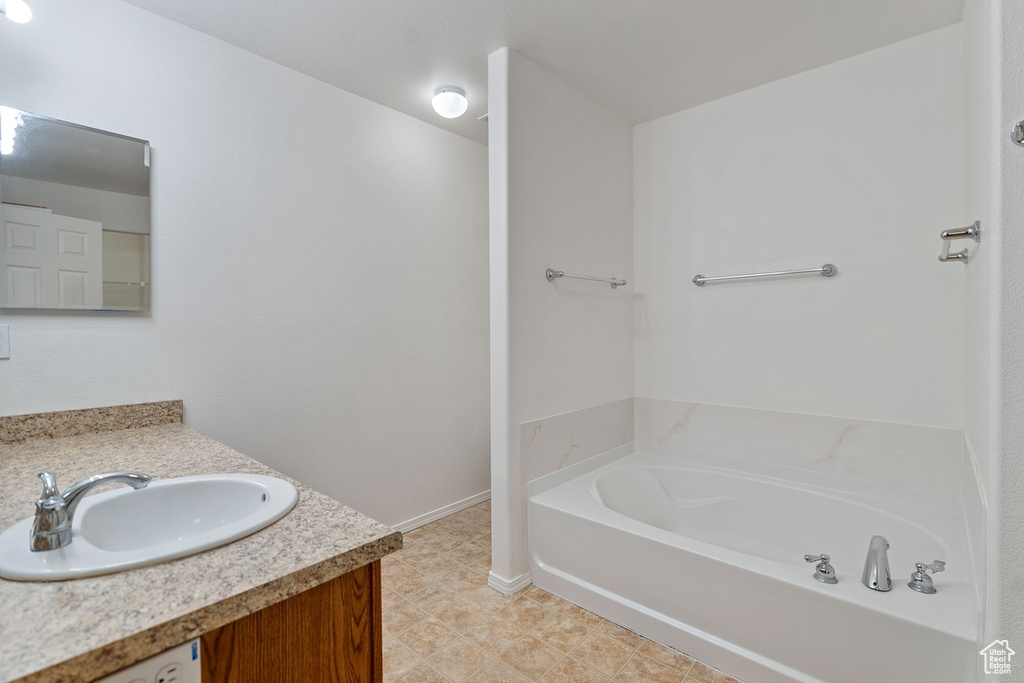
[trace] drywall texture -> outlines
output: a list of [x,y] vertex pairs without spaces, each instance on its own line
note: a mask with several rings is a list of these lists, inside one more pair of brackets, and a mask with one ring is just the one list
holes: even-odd
[[487,148],[345,92],[115,0],[39,4],[29,25],[0,22],[0,103],[152,141],[152,314],[0,314],[0,321],[10,324],[11,360],[0,360],[0,414],[9,415],[181,398],[187,425],[387,523],[397,524],[488,489],[487,380]]
[[[635,127],[635,198],[636,396],[952,428],[962,427],[964,414],[963,265],[938,262],[941,230],[961,226],[963,220],[962,57],[959,25],[927,34]],[[692,277],[820,267],[834,262],[839,273],[831,279],[814,276],[693,285]]]
[[1024,0],[1005,0],[994,11],[998,22],[1001,59],[999,70],[1001,93],[1000,119],[998,123],[1000,186],[998,194],[1000,202],[995,254],[998,282],[992,305],[999,332],[997,358],[991,370],[995,392],[996,423],[989,486],[989,556],[988,633],[994,638],[1007,639],[1011,643],[1024,643],[1024,596],[1020,589],[1024,559],[1024,506],[1021,494],[1024,489],[1024,374],[1024,238],[1020,227],[1024,225],[1024,197],[1019,189],[1024,185],[1024,149],[1011,143],[1008,133],[1024,116]]
[[[525,524],[518,501],[526,494],[520,483],[518,425],[533,420],[628,399],[633,394],[632,349],[632,132],[629,124],[515,52],[505,49],[490,56],[490,109],[492,286],[497,273],[507,273],[507,291],[492,292],[493,333],[501,335],[492,366],[493,476],[492,480],[493,514],[504,521],[491,530],[494,535],[494,574],[509,581],[526,573]],[[614,290],[607,284],[571,279],[545,280],[547,268],[580,274],[627,279],[631,284]]]
[[613,288],[607,284],[564,278],[549,282],[544,275],[548,268],[586,275],[632,279],[632,133],[629,124],[513,51],[509,62],[509,243],[512,409],[517,423],[619,400],[632,396],[632,286]]

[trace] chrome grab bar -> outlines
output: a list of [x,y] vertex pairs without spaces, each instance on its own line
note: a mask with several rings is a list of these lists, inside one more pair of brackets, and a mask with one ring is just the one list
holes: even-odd
[[837,270],[836,266],[827,263],[819,268],[779,271],[734,275],[707,277],[700,274],[696,275],[692,280],[696,286],[702,286],[708,282],[769,277],[803,274],[819,274],[824,277],[831,277],[836,274]]
[[559,270],[548,268],[545,274],[547,280],[552,281],[557,278],[562,278],[562,277],[600,282],[610,284],[613,289],[627,284],[627,281],[615,278],[604,278],[585,275],[572,274]]

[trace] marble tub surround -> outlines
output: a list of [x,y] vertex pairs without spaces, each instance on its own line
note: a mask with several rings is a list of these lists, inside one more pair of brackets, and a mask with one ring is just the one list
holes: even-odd
[[[273,525],[231,544],[171,562],[105,576],[50,583],[0,581],[0,681],[91,681],[374,561],[402,547],[402,534],[290,479],[299,490],[299,501],[291,512]],[[157,479],[209,473],[236,472],[283,476],[279,473],[178,423],[53,439],[35,438],[16,445],[0,445],[0,529],[30,515],[39,492],[38,470],[53,469],[62,488],[102,471],[126,469],[144,472]]]
[[962,463],[961,480],[965,483],[961,501],[973,571],[976,578],[977,597],[979,606],[986,604],[986,583],[983,578],[986,574],[987,536],[987,503],[984,491],[979,482],[984,481],[977,470],[977,462],[970,439],[965,432],[964,441],[965,456]]
[[32,438],[47,437],[55,438],[128,429],[183,422],[183,402],[179,400],[167,401],[12,416],[0,416],[0,444],[20,443]]
[[614,402],[520,424],[521,483],[525,483],[634,441],[634,399],[625,399]]
[[961,496],[966,487],[977,489],[973,480],[965,483],[962,477],[963,441],[960,430],[751,409],[635,397],[635,429],[637,442],[665,446],[702,457],[724,457],[791,467]]

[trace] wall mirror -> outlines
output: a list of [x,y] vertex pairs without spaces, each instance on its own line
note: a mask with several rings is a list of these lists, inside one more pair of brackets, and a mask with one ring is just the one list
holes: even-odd
[[146,141],[90,128],[0,105],[0,309],[64,309],[149,311],[150,305],[150,145]]

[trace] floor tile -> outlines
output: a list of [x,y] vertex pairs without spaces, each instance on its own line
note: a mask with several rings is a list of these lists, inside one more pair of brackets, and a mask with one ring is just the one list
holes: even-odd
[[470,679],[469,683],[529,683],[528,679],[503,662],[496,658]]
[[435,652],[441,649],[455,639],[458,635],[455,631],[445,625],[434,617],[429,617],[394,637],[399,640],[415,653],[424,658],[428,657]]
[[432,523],[432,526],[449,534],[456,535],[463,529],[464,524],[457,513],[453,515],[450,515]]
[[593,632],[570,652],[572,656],[609,677],[614,676],[633,654],[634,650],[609,637],[596,632]]
[[561,598],[549,592],[532,585],[522,591],[521,594],[550,609],[561,609],[567,602]]
[[685,673],[689,671],[693,664],[694,660],[682,653],[650,640],[646,640],[639,648],[640,652],[653,659]]
[[490,555],[490,550],[467,542],[456,547],[446,553],[447,557],[465,565],[471,565],[476,561],[485,559],[489,561]]
[[712,668],[700,662],[695,662],[685,679],[687,683],[740,683],[735,679],[722,672]]
[[585,638],[590,634],[591,630],[582,623],[561,612],[555,612],[546,620],[530,631],[530,633],[544,642],[564,652],[569,652]]
[[447,679],[431,667],[428,663],[423,662],[398,679],[398,683],[450,683]]
[[443,556],[440,552],[432,548],[427,544],[410,544],[396,554],[399,559],[406,564],[418,568],[421,564]]
[[438,582],[447,576],[462,569],[463,565],[448,556],[442,555],[422,563],[417,568],[433,582]]
[[686,678],[686,674],[656,661],[640,653],[636,653],[622,668],[613,680],[620,683],[683,683]]
[[420,663],[422,659],[397,639],[391,638],[385,640],[383,645],[384,677],[385,681],[393,681]]
[[528,631],[536,627],[550,616],[551,612],[538,603],[521,596],[495,614],[521,628]]
[[427,661],[433,668],[455,683],[463,683],[479,671],[495,657],[465,638],[459,638],[430,657]]
[[459,599],[460,595],[441,583],[437,583],[416,594],[410,596],[407,601],[432,614],[447,605]]
[[432,613],[443,623],[459,633],[463,633],[482,621],[487,615],[479,606],[465,598],[460,598],[451,602]]
[[507,596],[488,586],[481,586],[464,592],[463,596],[479,605],[489,612],[494,612],[509,605],[515,598]]
[[568,602],[566,602],[561,609],[562,612],[582,623],[590,628],[596,628],[603,620],[601,617],[578,606]]
[[395,636],[430,616],[428,613],[409,601],[402,598],[400,602],[396,601],[382,606],[382,619],[383,629]]
[[404,596],[408,596],[418,592],[436,581],[413,567],[399,561],[386,575],[382,569],[382,580],[394,591]]
[[461,544],[462,541],[450,535],[442,529],[429,525],[405,534],[406,539],[411,539],[412,543],[424,545],[438,552],[444,552]]
[[447,575],[442,579],[442,583],[446,586],[456,591],[461,592],[471,591],[477,588],[487,585],[487,573],[468,568],[464,568]]
[[565,655],[556,649],[527,634],[499,656],[501,660],[532,681],[537,681],[555,665]]
[[546,674],[540,679],[540,683],[607,683],[608,678],[580,662],[570,657],[566,657],[561,660]]
[[517,627],[495,615],[489,615],[485,620],[465,633],[463,636],[494,655],[499,655],[524,636],[525,632]]
[[612,622],[605,620],[596,628],[596,631],[612,638],[632,649],[640,647],[647,639],[627,629]]
[[382,587],[381,594],[381,604],[383,608],[387,608],[390,605],[399,603],[404,601],[404,597],[386,587]]

